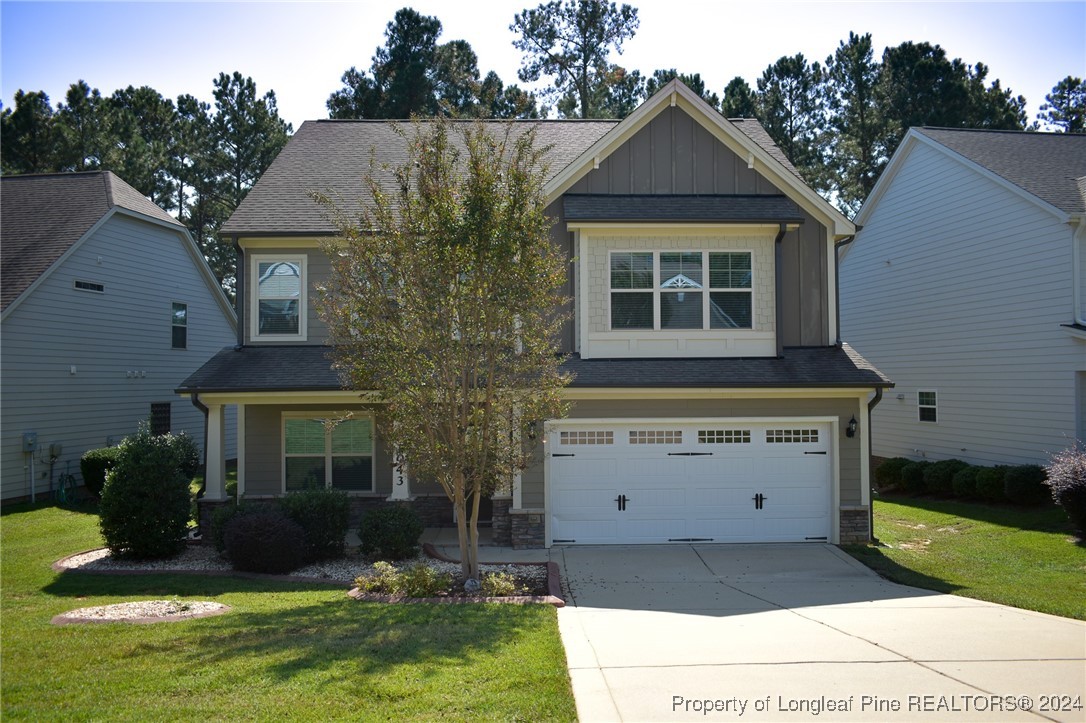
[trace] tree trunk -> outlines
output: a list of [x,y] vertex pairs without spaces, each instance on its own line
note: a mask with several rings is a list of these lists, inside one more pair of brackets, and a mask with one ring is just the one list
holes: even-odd
[[481,580],[478,556],[478,520],[480,505],[480,497],[481,493],[479,480],[476,480],[473,484],[473,495],[471,515],[469,531],[470,538],[471,558],[471,577]]
[[470,560],[470,548],[467,525],[468,519],[464,489],[463,475],[458,473],[454,481],[454,491],[453,502],[457,520],[458,540],[461,559],[462,574],[465,580],[471,577]]

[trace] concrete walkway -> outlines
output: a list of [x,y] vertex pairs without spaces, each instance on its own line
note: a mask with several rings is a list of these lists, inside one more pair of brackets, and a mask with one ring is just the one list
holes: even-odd
[[[1086,623],[889,583],[832,545],[712,545],[556,547],[549,550],[517,551],[480,542],[481,561],[558,562],[568,598],[558,617],[580,721],[760,720],[765,721],[1012,721],[1029,720],[1086,721]],[[459,557],[455,530],[433,529],[422,538],[452,557]]]

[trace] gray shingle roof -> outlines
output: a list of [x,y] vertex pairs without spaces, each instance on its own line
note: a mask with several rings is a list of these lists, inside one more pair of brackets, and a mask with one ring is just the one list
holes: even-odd
[[914,130],[987,169],[1038,198],[1067,213],[1086,213],[1086,187],[1079,182],[1086,174],[1086,135],[1006,131],[947,129],[922,127]]
[[[321,207],[308,196],[309,191],[328,194],[344,210],[350,212],[368,199],[363,179],[371,170],[371,160],[376,162],[374,177],[391,187],[392,174],[381,170],[383,166],[395,167],[407,161],[407,145],[400,131],[410,138],[414,132],[411,121],[352,121],[320,120],[305,122],[221,229],[220,233],[329,234],[335,231]],[[537,147],[552,146],[546,158],[550,175],[554,176],[614,126],[618,121],[489,121],[488,126],[523,132],[532,126],[537,130]],[[475,121],[453,121],[454,126]]]
[[81,173],[4,176],[0,183],[0,307],[5,309],[17,298],[113,207],[120,207],[183,228],[179,222],[110,171],[96,171]]
[[[407,161],[407,145],[398,131],[413,134],[411,121],[359,120],[317,120],[304,123],[220,230],[222,234],[266,235],[327,235],[335,232],[323,209],[309,197],[310,192],[325,193],[343,210],[350,212],[369,199],[362,179],[371,171],[371,160],[376,162],[374,177],[384,183],[392,181],[392,174],[380,170],[382,166],[395,167]],[[537,146],[550,148],[546,158],[550,178],[558,174],[620,122],[615,120],[545,120],[541,121],[483,121],[493,128],[511,127],[518,132],[533,126],[537,132]],[[757,121],[749,118],[729,121],[799,179],[799,174]],[[456,124],[476,121],[452,121]]]
[[[571,387],[683,387],[706,388],[781,387],[825,388],[830,387],[857,387],[864,388],[893,386],[890,380],[846,344],[841,347],[793,347],[784,349],[784,358],[595,359],[584,360],[575,355],[566,361],[562,368],[576,375]],[[343,388],[329,358],[329,346],[251,346],[238,349],[224,349],[183,382],[177,392],[269,392],[337,390]]]
[[783,195],[718,195],[706,196],[684,195],[620,195],[568,194],[562,198],[566,220],[593,221],[627,220],[648,222],[653,221],[742,221],[746,222],[803,223],[804,215],[795,203]]

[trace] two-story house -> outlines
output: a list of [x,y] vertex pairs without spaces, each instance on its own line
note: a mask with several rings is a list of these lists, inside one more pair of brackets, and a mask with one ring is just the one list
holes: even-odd
[[[110,171],[93,172],[11,176],[2,178],[0,226],[0,318],[3,340],[0,377],[2,384],[2,497],[5,502],[48,495],[65,472],[80,477],[79,460],[85,450],[115,444],[148,419],[154,432],[187,432],[201,445],[204,437],[204,414],[174,393],[176,386],[237,335],[234,311],[186,227]],[[234,457],[233,408],[224,415],[222,455]]]
[[[494,498],[495,538],[519,546],[563,544],[866,540],[869,536],[869,408],[891,382],[838,340],[834,244],[854,234],[853,224],[807,187],[757,122],[726,120],[678,81],[670,83],[623,121],[533,121],[540,145],[551,145],[545,189],[554,242],[570,260],[567,292],[575,301],[559,350],[569,355],[564,367],[576,375],[566,392],[573,405],[568,419],[539,420],[544,440],[538,462],[512,481],[510,494]],[[220,353],[178,389],[209,408],[209,429],[221,429],[220,409],[239,404],[239,495],[278,496],[314,481],[346,490],[362,505],[408,499],[434,523],[452,524],[450,504],[436,487],[393,473],[389,452],[357,392],[343,389],[328,359],[325,328],[313,310],[313,292],[330,268],[318,244],[336,231],[306,192],[330,192],[347,205],[366,200],[362,180],[373,154],[378,163],[403,161],[405,140],[383,121],[317,121],[304,124],[223,228],[239,250],[240,333],[237,348]],[[209,456],[207,506],[221,493],[221,460]],[[353,409],[353,419],[328,430],[321,419]]]

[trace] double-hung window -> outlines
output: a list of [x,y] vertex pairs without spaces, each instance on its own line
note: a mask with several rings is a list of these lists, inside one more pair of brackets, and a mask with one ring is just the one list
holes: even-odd
[[653,252],[612,252],[610,256],[610,328],[615,331],[641,329],[675,330],[698,329],[753,329],[753,295],[751,251],[658,251]]
[[924,422],[938,422],[937,403],[937,391],[918,391],[918,420]]
[[254,256],[252,268],[252,336],[260,338],[304,340],[306,332],[306,261],[304,256],[289,257]]
[[315,488],[332,488],[348,491],[373,492],[373,424],[371,418],[353,418],[331,422],[325,419],[306,415],[285,417],[283,422],[284,486],[286,492]]

